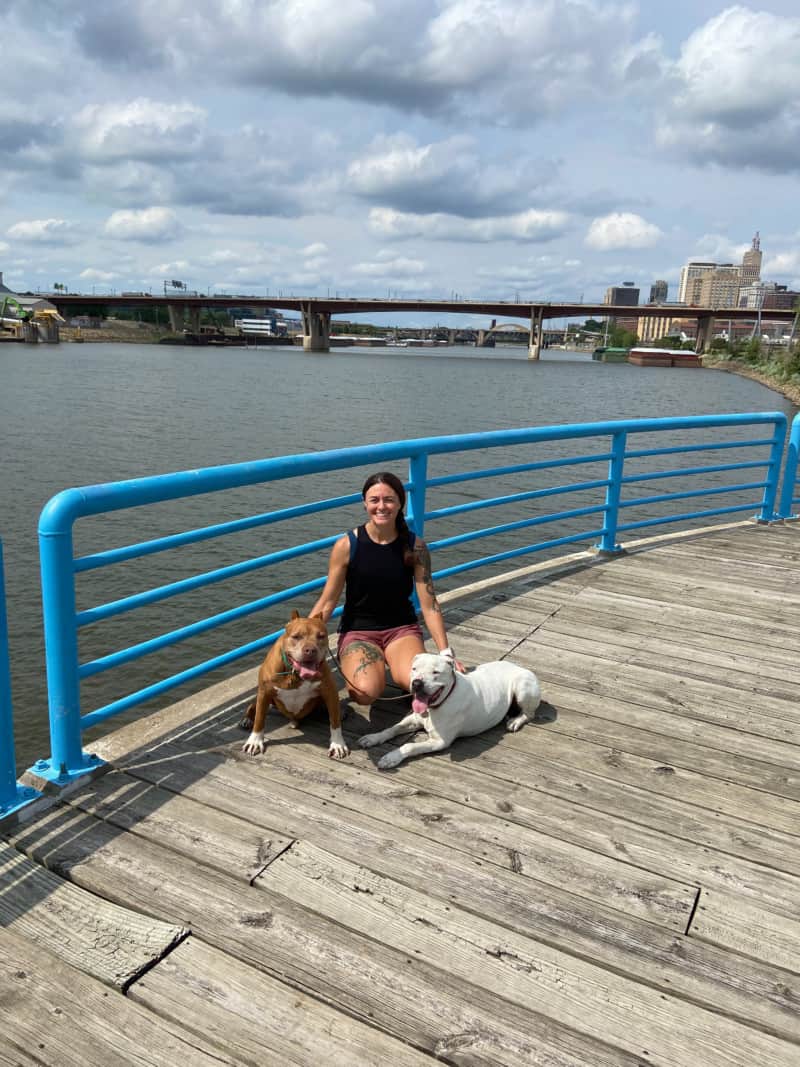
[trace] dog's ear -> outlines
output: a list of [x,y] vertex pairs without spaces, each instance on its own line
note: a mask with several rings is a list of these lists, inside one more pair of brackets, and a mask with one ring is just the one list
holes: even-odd
[[290,620],[291,621],[293,621],[299,618],[300,618],[300,613],[295,609],[293,609],[291,613]]
[[317,619],[321,621],[324,621],[322,612],[319,612],[309,617],[312,619]]

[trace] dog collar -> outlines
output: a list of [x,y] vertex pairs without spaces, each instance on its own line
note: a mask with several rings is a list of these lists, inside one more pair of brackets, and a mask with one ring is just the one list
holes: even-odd
[[443,704],[452,692],[455,686],[457,678],[455,674],[454,675],[452,682],[446,694],[439,700],[435,704],[431,703],[427,706],[430,708],[437,708]]

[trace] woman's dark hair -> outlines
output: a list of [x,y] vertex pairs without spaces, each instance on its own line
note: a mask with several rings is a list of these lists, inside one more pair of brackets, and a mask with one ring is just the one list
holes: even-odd
[[396,523],[400,544],[403,550],[403,560],[406,567],[413,568],[415,561],[413,551],[410,545],[410,531],[403,512],[406,501],[406,493],[404,485],[398,477],[391,472],[384,471],[369,475],[362,488],[362,499],[366,499],[367,492],[375,485],[382,484],[389,486],[396,494],[400,503],[400,510],[397,516]]

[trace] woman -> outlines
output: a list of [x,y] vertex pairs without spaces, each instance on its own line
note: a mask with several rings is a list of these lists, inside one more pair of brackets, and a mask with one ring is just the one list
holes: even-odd
[[352,700],[368,706],[385,690],[387,664],[396,683],[409,690],[411,663],[415,655],[424,651],[423,635],[410,597],[415,586],[426,626],[439,651],[451,655],[441,610],[433,588],[430,554],[425,543],[409,530],[403,512],[406,496],[402,482],[388,471],[370,475],[361,491],[368,522],[338,539],[332,548],[327,581],[310,614],[321,613],[326,622],[337,606],[342,590],[346,589],[338,648],[340,666]]

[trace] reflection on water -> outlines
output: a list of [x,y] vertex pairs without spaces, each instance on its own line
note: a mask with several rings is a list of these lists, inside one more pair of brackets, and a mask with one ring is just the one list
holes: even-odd
[[[788,402],[755,382],[710,370],[658,370],[592,362],[588,355],[549,349],[540,363],[528,362],[525,349],[335,349],[329,354],[312,354],[293,349],[203,349],[153,346],[66,345],[0,348],[0,429],[3,461],[0,470],[0,532],[4,547],[19,766],[47,752],[47,719],[38,578],[37,521],[44,502],[64,487],[396,439],[541,425],[625,418],[767,410],[794,412]],[[80,521],[75,530],[76,555],[357,490],[369,470],[351,471],[242,489]],[[170,551],[78,577],[79,609],[304,541],[333,535],[361,521],[359,506],[207,541],[186,552]],[[323,573],[327,561],[316,554],[276,571],[259,571],[81,631],[81,659],[86,660]],[[278,627],[286,620],[284,609],[256,615],[145,658],[132,666],[87,680],[82,689],[84,712]],[[429,509],[505,494],[605,477],[606,461],[600,459],[581,468],[546,470],[441,488],[429,501]],[[597,490],[560,495],[429,524],[428,541],[547,512],[597,503]],[[432,459],[428,476],[577,454],[575,445],[554,443]],[[434,555],[436,568],[520,545],[519,535],[503,535]],[[533,530],[536,541],[590,527],[590,517]],[[654,494],[675,489],[671,482],[649,486]],[[258,657],[230,668],[256,667]],[[595,450],[604,455],[608,442],[600,439]],[[659,514],[655,503],[641,513]],[[466,580],[492,572],[468,572]]]

